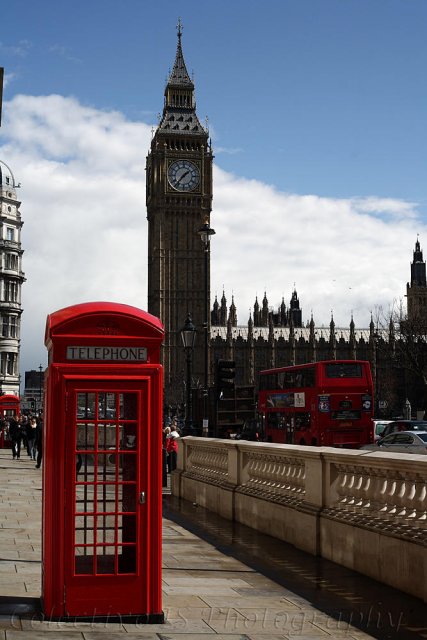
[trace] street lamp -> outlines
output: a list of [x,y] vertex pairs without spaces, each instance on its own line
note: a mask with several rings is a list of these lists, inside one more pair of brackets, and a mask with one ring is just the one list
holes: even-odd
[[193,435],[192,407],[191,388],[191,368],[192,354],[194,347],[196,335],[196,329],[192,322],[190,314],[188,314],[184,326],[181,330],[181,336],[184,349],[186,356],[187,371],[186,390],[186,407],[185,426],[183,435]]
[[204,333],[204,378],[203,401],[203,435],[208,436],[208,374],[209,352],[209,265],[210,243],[210,237],[216,233],[210,226],[208,217],[206,218],[203,226],[198,231],[204,246],[204,304],[204,321],[203,325]]

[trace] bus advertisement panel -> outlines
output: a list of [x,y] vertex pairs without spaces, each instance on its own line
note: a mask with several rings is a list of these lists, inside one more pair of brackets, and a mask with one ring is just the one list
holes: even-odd
[[338,361],[324,361],[308,364],[267,370],[259,372],[258,412],[262,420],[264,437],[271,442],[321,446],[335,446],[356,448],[374,441],[372,417],[373,417],[373,387],[369,361],[340,360]]

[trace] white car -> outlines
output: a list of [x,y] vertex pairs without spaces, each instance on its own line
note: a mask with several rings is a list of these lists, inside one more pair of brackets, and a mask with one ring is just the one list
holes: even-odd
[[402,431],[393,433],[379,440],[373,444],[365,445],[361,447],[362,450],[382,452],[397,452],[404,453],[423,454],[427,455],[427,431],[419,431],[415,432],[409,431]]
[[374,427],[374,440],[376,441],[380,439],[383,432],[386,426],[393,421],[389,420],[373,419]]

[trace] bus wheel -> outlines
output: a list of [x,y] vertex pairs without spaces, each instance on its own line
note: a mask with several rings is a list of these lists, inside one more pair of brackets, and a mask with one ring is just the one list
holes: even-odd
[[305,439],[303,438],[302,438],[299,443],[299,444],[304,446],[305,445],[306,445]]
[[311,445],[313,446],[317,446],[317,440],[316,438],[312,438]]

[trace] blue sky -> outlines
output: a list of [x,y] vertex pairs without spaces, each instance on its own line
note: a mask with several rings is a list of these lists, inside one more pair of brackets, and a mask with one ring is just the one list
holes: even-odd
[[[267,292],[272,307],[289,298],[295,281],[306,322],[312,311],[318,324],[328,323],[332,310],[338,322],[347,327],[353,311],[356,324],[365,327],[375,306],[387,307],[403,297],[417,232],[423,245],[427,213],[426,149],[427,63],[427,2],[423,0],[233,0],[169,2],[113,1],[15,0],[2,11],[3,28],[0,34],[0,65],[5,67],[4,111],[0,139],[0,158],[10,164],[22,185],[26,282],[24,325],[29,342],[42,330],[47,312],[86,299],[111,296],[146,307],[146,253],[131,269],[140,271],[140,284],[126,276],[126,288],[101,260],[112,237],[122,234],[131,244],[137,230],[140,245],[146,245],[144,168],[151,130],[162,108],[165,80],[175,58],[177,16],[183,22],[183,48],[188,70],[194,73],[199,120],[208,116],[216,163],[212,223],[217,232],[212,249],[212,293],[235,295],[239,322],[245,323],[254,298]],[[78,209],[82,228],[98,230],[99,242],[106,242],[89,266],[93,287],[83,286],[84,271],[75,275],[63,254],[55,254],[51,247],[60,245]],[[121,216],[121,227],[105,214],[111,177],[117,176],[117,208],[125,200],[130,216]],[[58,283],[45,288],[52,262],[57,263]],[[255,275],[248,284],[246,259],[250,254]],[[65,278],[69,284],[69,300],[61,294]],[[50,230],[47,238],[36,228],[40,223]],[[84,234],[75,240],[88,251]],[[32,349],[27,361],[39,358]],[[45,262],[36,249],[44,248]]]
[[223,168],[297,193],[344,197],[374,195],[416,200],[427,214],[425,169],[427,85],[424,77],[427,66],[427,3],[423,0],[277,0],[260,3],[249,0],[205,2],[157,2],[94,0],[72,2],[14,0],[3,15],[14,28],[2,30],[0,54],[7,73],[14,75],[5,92],[5,99],[19,93],[44,96],[53,93],[76,96],[82,103],[104,109],[118,109],[132,120],[145,119],[155,123],[161,103],[166,74],[174,59],[175,27],[179,11],[184,27],[183,44],[188,67],[195,72],[199,116],[208,115],[216,140],[217,156]]

